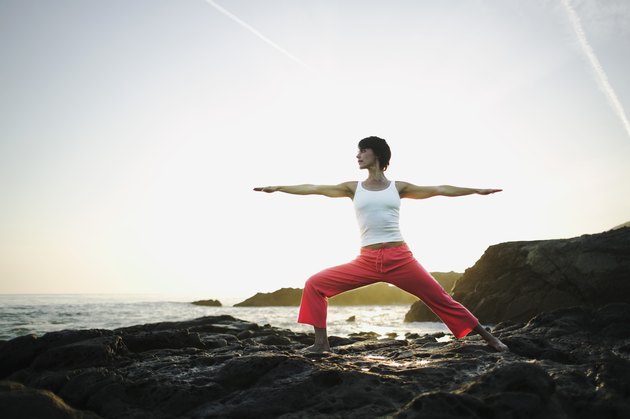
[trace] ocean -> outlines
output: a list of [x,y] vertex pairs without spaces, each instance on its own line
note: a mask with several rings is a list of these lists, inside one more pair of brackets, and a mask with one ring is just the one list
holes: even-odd
[[[167,297],[156,295],[109,295],[81,294],[59,295],[55,294],[39,295],[0,295],[0,340],[8,340],[22,335],[33,334],[40,336],[48,332],[66,329],[90,329],[95,328],[110,329],[141,324],[169,321],[183,321],[205,316],[228,315],[262,325],[266,324],[283,329],[288,329],[298,332],[312,332],[312,327],[295,323],[298,307],[206,307],[193,305],[185,301],[174,301]],[[389,305],[385,306],[330,306],[328,312],[328,335],[346,337],[353,333],[362,332],[374,332],[384,336],[394,332],[400,340],[406,333],[416,333],[420,334],[442,332],[451,334],[441,322],[403,322],[405,314],[409,309],[409,305]],[[347,321],[352,315],[357,319],[353,322]]]

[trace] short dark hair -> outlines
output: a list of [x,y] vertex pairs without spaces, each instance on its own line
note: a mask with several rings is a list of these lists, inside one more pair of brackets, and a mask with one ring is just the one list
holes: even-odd
[[364,138],[358,142],[358,149],[371,149],[376,155],[380,165],[381,169],[385,170],[389,166],[389,162],[391,157],[391,151],[385,139],[379,137],[373,136]]

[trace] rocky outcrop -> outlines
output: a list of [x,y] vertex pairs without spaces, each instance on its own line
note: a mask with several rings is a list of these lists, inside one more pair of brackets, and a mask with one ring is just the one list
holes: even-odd
[[258,293],[251,297],[241,302],[233,305],[236,307],[254,307],[277,306],[299,306],[301,299],[302,289],[298,288],[283,288],[271,293]]
[[[379,305],[402,304],[411,304],[417,300],[416,297],[398,288],[385,283],[378,283],[342,293],[329,299],[329,305],[347,306],[358,305]],[[240,307],[252,306],[256,307],[263,306],[299,306],[301,299],[302,289],[298,288],[283,288],[271,293],[258,293],[254,296],[242,302],[234,305]],[[451,290],[454,284],[462,275],[461,273],[451,272],[435,272],[431,275],[446,289]]]
[[206,306],[217,307],[221,307],[222,305],[220,301],[211,299],[207,299],[209,300],[200,300],[192,302],[191,304],[195,305]]
[[[453,290],[453,297],[464,305],[484,323],[496,323],[507,320],[525,321],[540,313],[559,308],[580,305],[594,306],[618,302],[630,303],[630,228],[624,227],[607,232],[568,239],[503,243],[489,247],[477,263],[466,271]],[[418,302],[407,315],[407,321],[426,321],[434,318],[428,309]]]
[[1,383],[0,388],[0,411],[3,419],[30,417],[46,418],[305,418],[335,417],[352,418],[380,417],[501,418],[627,418],[630,405],[630,304],[613,304],[598,308],[571,308],[537,316],[527,323],[502,322],[493,331],[512,349],[509,353],[495,353],[476,336],[454,341],[437,341],[438,335],[409,335],[406,340],[378,339],[368,333],[349,338],[331,337],[333,354],[308,355],[299,350],[312,343],[313,336],[237,320],[229,316],[206,317],[190,321],[149,324],[108,331],[102,330],[65,331],[13,339],[0,346]]
[[412,304],[409,310],[405,315],[403,322],[441,322],[441,319],[430,309],[422,301],[418,300]]

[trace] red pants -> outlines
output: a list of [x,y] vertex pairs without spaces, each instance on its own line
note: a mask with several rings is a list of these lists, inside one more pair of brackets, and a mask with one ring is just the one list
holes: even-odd
[[478,320],[463,306],[454,300],[424,268],[419,264],[407,246],[404,244],[400,246],[380,249],[361,249],[361,254],[352,262],[327,269],[316,274],[307,280],[304,289],[298,318],[298,322],[312,325],[318,328],[325,328],[327,315],[327,299],[340,293],[377,282],[388,282],[420,298],[447,326],[456,338],[464,337],[478,324]]

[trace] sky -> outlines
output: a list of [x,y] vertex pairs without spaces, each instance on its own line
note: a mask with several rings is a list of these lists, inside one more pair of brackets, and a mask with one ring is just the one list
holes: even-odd
[[565,238],[601,232],[630,220],[630,77],[630,2],[623,0],[346,0],[203,0],[69,1],[0,0],[0,293],[147,293],[221,299],[225,304],[283,287],[300,287],[313,272],[354,259],[360,244],[351,200],[252,192],[255,186],[310,183],[333,184],[367,177],[356,165],[356,142],[373,134],[385,138],[393,150],[387,178],[425,185],[502,188],[498,195],[402,201],[401,230],[416,257],[429,271],[463,271],[473,265],[490,245],[510,241]]

